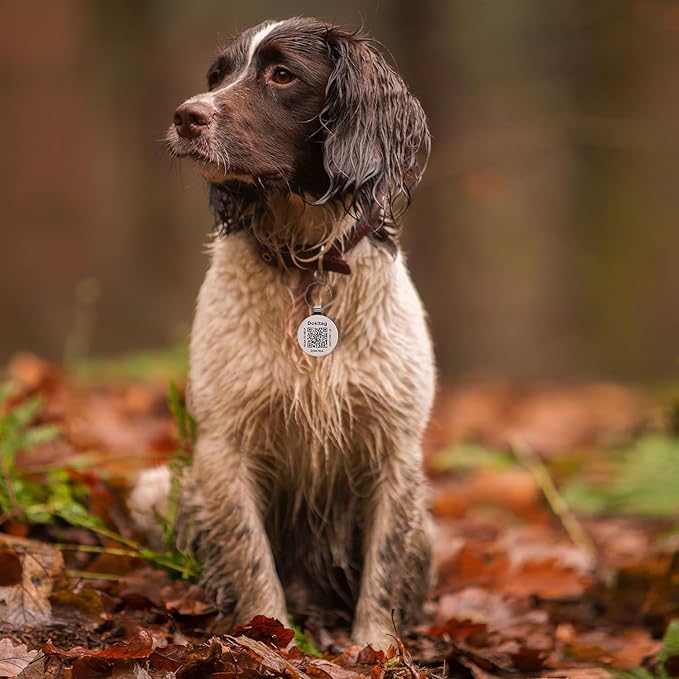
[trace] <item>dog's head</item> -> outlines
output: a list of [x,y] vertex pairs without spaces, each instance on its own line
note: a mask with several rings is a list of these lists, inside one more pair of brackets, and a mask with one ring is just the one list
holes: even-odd
[[242,33],[220,52],[208,72],[208,91],[190,98],[177,108],[167,138],[172,155],[191,157],[206,178],[215,186],[236,178],[262,188],[294,192],[317,204],[336,202],[359,214],[367,214],[376,201],[393,217],[408,205],[411,190],[420,179],[422,168],[419,159],[428,155],[430,139],[421,105],[366,35],[338,28],[315,19],[299,18],[263,23]]

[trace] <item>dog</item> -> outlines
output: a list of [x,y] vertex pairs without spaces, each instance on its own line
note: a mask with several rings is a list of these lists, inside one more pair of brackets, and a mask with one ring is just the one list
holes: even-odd
[[[286,622],[286,593],[301,583],[311,603],[343,606],[353,614],[352,641],[388,647],[396,619],[403,624],[417,620],[429,587],[432,537],[420,442],[429,417],[435,383],[433,352],[422,305],[414,288],[398,243],[399,222],[429,154],[430,137],[422,107],[368,36],[306,17],[263,23],[242,33],[220,52],[208,72],[208,90],[186,100],[177,109],[166,139],[172,157],[190,158],[209,185],[210,203],[217,221],[210,266],[199,293],[191,337],[187,402],[199,431],[192,461],[183,481],[178,526],[180,548],[192,551],[201,562],[203,583],[221,610],[233,612],[234,623],[245,623],[258,613]],[[134,513],[148,527],[149,507],[161,508],[169,486],[168,470],[155,470],[140,480],[131,498]]]

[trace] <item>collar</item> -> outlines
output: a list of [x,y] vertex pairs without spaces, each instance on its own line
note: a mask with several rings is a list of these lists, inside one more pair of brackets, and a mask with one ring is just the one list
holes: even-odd
[[345,275],[351,275],[351,268],[348,262],[344,259],[344,255],[355,247],[358,243],[375,230],[379,233],[380,225],[379,218],[381,211],[379,204],[375,202],[369,214],[364,218],[356,222],[350,231],[337,240],[322,254],[319,246],[295,249],[294,256],[286,246],[282,250],[275,251],[264,244],[257,242],[257,246],[261,260],[271,266],[297,269],[302,270],[319,270],[334,272]]
[[[349,231],[339,238],[322,254],[319,246],[295,248],[293,255],[288,248],[278,249],[270,248],[255,239],[255,245],[263,262],[273,267],[288,269],[330,271],[345,275],[351,275],[351,267],[343,257],[367,236],[373,244],[383,246],[394,255],[396,251],[395,236],[396,230],[394,224],[386,218],[379,202],[375,200],[368,215],[357,221]],[[222,237],[241,230],[250,232],[250,223],[253,218],[253,214],[248,214],[248,208],[254,206],[254,218],[257,214],[257,204],[261,201],[256,187],[241,181],[233,181],[219,185],[210,184],[210,205],[216,217],[217,233]]]

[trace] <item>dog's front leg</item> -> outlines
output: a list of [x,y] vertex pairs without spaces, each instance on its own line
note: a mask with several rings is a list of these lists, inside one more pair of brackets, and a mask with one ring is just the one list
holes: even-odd
[[389,461],[389,467],[381,473],[366,513],[367,519],[363,545],[363,565],[359,598],[357,603],[351,638],[358,643],[370,643],[379,648],[384,648],[393,643],[394,626],[391,617],[393,609],[399,622],[412,622],[419,617],[422,605],[429,589],[431,565],[431,521],[426,504],[426,485],[420,464],[421,456],[411,454],[406,458],[395,456],[396,462]]
[[198,440],[193,465],[183,486],[179,525],[179,546],[193,551],[201,565],[202,583],[221,610],[233,612],[235,624],[245,624],[258,614],[275,618],[286,625],[287,615],[284,595],[262,519],[254,483],[243,456],[236,452],[225,450],[224,441],[201,435]]

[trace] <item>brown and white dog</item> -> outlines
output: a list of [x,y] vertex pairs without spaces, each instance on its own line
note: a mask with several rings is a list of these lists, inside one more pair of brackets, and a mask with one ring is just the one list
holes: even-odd
[[[310,18],[266,22],[244,32],[220,53],[208,72],[208,91],[189,98],[177,110],[167,138],[171,155],[191,158],[210,185],[210,199],[220,231],[211,247],[211,263],[198,298],[190,349],[189,407],[199,429],[194,458],[183,484],[179,527],[181,547],[193,550],[202,564],[203,582],[221,609],[233,611],[237,623],[261,613],[286,622],[285,586],[302,581],[313,601],[329,606],[342,601],[354,614],[352,640],[386,646],[393,631],[392,610],[405,622],[416,619],[429,586],[431,539],[426,485],[422,470],[421,437],[430,412],[434,383],[432,350],[423,310],[398,246],[398,221],[420,176],[419,154],[428,154],[429,136],[422,108],[368,37]],[[304,298],[309,289],[325,298],[327,313],[340,329],[339,345],[326,356],[308,356],[297,343],[296,327],[310,313]],[[138,519],[148,525],[150,505],[160,509],[169,483],[166,469],[141,477],[131,503]],[[332,302],[318,283],[319,273],[332,291]]]

